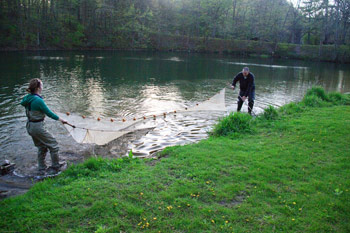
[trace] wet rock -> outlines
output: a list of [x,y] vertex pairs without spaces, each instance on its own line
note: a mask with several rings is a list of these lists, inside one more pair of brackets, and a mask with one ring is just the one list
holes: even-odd
[[0,175],[3,175],[1,176],[12,173],[15,167],[15,164],[14,163],[10,163],[10,161],[6,160],[0,165]]

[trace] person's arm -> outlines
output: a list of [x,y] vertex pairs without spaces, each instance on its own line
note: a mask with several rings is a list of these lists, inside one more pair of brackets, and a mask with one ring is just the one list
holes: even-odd
[[234,78],[232,82],[232,88],[235,89],[236,84],[239,79],[239,77],[241,73],[238,73]]
[[26,107],[26,105],[24,99],[22,99],[20,103],[22,106]]
[[245,93],[244,94],[245,97],[247,97],[250,93],[254,83],[254,79],[255,79],[253,74],[251,72],[250,74],[250,78],[249,80],[247,89]]
[[55,120],[59,120],[61,123],[65,124],[68,122],[66,121],[65,120],[60,118],[54,113],[49,109],[44,101],[45,100],[40,99],[39,102],[40,100],[40,110],[44,112],[47,116]]
[[36,100],[41,102],[39,102],[39,107],[42,112],[43,112],[49,117],[55,120],[59,120],[59,117],[49,109],[44,101],[45,100],[39,99],[41,100]]

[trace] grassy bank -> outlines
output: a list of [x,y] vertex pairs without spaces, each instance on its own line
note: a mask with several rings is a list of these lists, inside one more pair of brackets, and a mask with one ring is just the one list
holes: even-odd
[[350,204],[350,150],[349,146],[350,116],[350,97],[338,94],[325,94],[323,90],[316,88],[309,92],[302,102],[289,104],[278,110],[270,108],[260,117],[253,119],[243,114],[235,114],[221,120],[214,130],[211,137],[196,144],[168,148],[162,152],[162,157],[157,160],[143,160],[128,158],[115,160],[91,159],[79,165],[71,167],[58,177],[36,184],[27,194],[0,201],[0,227],[1,231],[28,232],[143,232],[271,232],[275,231],[288,232],[349,232]]

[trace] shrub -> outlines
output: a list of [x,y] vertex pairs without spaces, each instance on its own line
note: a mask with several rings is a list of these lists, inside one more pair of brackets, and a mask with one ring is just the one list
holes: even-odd
[[323,102],[322,99],[317,96],[313,95],[305,95],[302,101],[303,104],[308,107],[318,107],[323,106]]
[[324,101],[328,101],[329,99],[325,91],[322,87],[316,86],[317,87],[312,87],[312,88],[308,90],[305,96],[305,97],[310,96],[315,96],[319,98]]
[[264,112],[262,116],[267,120],[274,120],[278,118],[278,113],[277,111],[273,106],[269,105],[268,108],[264,109]]
[[211,133],[210,134],[214,136],[226,136],[234,133],[251,132],[252,117],[250,115],[243,113],[237,112],[235,113],[231,113],[227,116],[219,120],[219,121],[214,127]]
[[350,98],[347,96],[338,92],[333,92],[328,94],[329,100],[330,101],[334,104],[339,105],[349,105],[350,103]]
[[285,105],[280,108],[280,112],[283,114],[290,115],[296,113],[302,112],[303,110],[303,109],[300,104],[299,104],[292,102],[290,103]]

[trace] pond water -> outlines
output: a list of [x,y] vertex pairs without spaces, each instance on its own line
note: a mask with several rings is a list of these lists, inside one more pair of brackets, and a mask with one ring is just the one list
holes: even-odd
[[[231,82],[233,77],[245,66],[249,66],[256,78],[256,102],[254,108],[256,115],[269,105],[277,107],[302,98],[307,89],[315,85],[321,85],[328,91],[350,92],[350,66],[334,64],[288,60],[276,60],[257,58],[237,58],[226,55],[206,54],[103,51],[47,51],[45,52],[4,52],[0,54],[0,161],[7,159],[17,164],[18,171],[23,174],[36,168],[36,149],[25,128],[26,120],[24,109],[19,103],[25,92],[29,80],[33,78],[41,78],[44,84],[43,96],[48,106],[56,112],[68,112],[94,118],[113,118],[118,119],[138,117],[172,111],[195,105],[214,95]],[[104,146],[97,146],[76,143],[62,125],[50,119],[46,119],[47,128],[56,138],[60,145],[60,157],[68,161],[79,161],[92,154],[97,154],[107,157],[117,157],[127,154],[131,148],[135,156],[148,157],[167,146],[178,145],[195,142],[207,137],[207,132],[223,113],[209,112],[195,112],[191,114],[180,114],[157,119],[153,130],[141,130],[126,135]],[[226,88],[226,105],[230,111],[235,111],[237,92]],[[247,111],[247,106],[243,106],[243,111]]]

